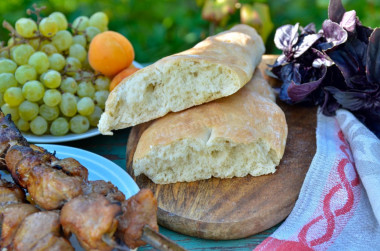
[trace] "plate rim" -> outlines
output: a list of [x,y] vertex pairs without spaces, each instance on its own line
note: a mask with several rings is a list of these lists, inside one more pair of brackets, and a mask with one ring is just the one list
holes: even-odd
[[42,144],[49,144],[66,142],[79,140],[95,136],[100,135],[100,133],[97,127],[93,128],[92,128],[86,132],[81,134],[78,134],[70,133],[63,136],[46,135],[38,136],[28,133],[22,132],[23,136],[27,139],[28,142]]

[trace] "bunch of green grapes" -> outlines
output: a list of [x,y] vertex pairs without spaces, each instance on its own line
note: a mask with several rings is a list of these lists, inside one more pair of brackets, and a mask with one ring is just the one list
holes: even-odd
[[98,12],[89,17],[81,16],[75,19],[71,26],[63,14],[59,12],[55,12],[46,17],[40,18],[41,8],[35,7],[34,11],[28,10],[27,14],[33,14],[37,15],[37,22],[30,18],[20,18],[15,24],[14,28],[4,21],[4,27],[11,31],[11,36],[6,47],[0,46],[0,102],[1,110],[6,114],[11,114],[13,120],[21,131],[30,132],[36,135],[51,134],[57,136],[62,136],[70,132],[79,134],[88,131],[90,127],[96,127],[103,111],[109,92],[110,79],[94,72],[89,65],[87,55],[89,44],[96,35],[108,29],[108,18],[104,12]]

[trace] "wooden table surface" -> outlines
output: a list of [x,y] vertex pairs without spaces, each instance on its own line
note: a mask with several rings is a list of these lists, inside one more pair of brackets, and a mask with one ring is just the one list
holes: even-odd
[[[188,236],[171,231],[160,226],[160,232],[180,245],[189,250],[207,250],[211,249],[218,250],[251,250],[260,243],[273,232],[275,231],[279,225],[278,225],[263,232],[244,239],[223,241],[217,241],[200,239]],[[126,165],[126,144],[130,129],[124,129],[115,132],[113,136],[97,136],[77,141],[62,143],[60,145],[70,146],[86,150],[102,156],[112,161],[124,169]],[[150,246],[140,247],[140,250],[153,250]]]

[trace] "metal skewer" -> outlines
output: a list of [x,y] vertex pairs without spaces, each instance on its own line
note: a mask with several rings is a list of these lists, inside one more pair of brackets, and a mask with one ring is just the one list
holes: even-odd
[[142,240],[149,244],[153,247],[161,251],[186,251],[186,249],[185,249],[166,237],[152,229],[149,225],[145,225],[143,229],[143,233],[141,239]]

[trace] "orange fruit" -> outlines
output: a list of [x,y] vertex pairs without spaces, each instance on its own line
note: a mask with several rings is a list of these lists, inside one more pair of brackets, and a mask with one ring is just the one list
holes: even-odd
[[113,76],[131,65],[134,59],[135,55],[133,47],[129,40],[119,33],[111,31],[106,31],[95,36],[91,42],[89,48],[88,56],[91,67],[95,70],[107,76]]
[[123,70],[116,75],[112,80],[110,84],[109,89],[110,92],[125,78],[139,70],[141,68],[137,68],[132,64],[131,66]]

